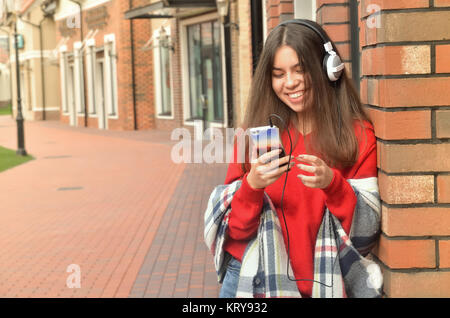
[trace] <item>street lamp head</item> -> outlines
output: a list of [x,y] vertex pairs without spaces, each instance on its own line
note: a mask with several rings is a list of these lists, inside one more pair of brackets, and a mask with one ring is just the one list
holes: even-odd
[[41,9],[44,13],[44,15],[49,16],[53,16],[55,13],[57,8],[57,4],[56,0],[44,0],[41,4]]
[[22,5],[23,0],[0,0],[0,2],[3,2],[7,12],[17,14],[20,12]]
[[20,12],[21,7],[22,3],[22,0],[0,0],[0,24],[10,26],[10,27],[15,24],[17,16]]
[[225,17],[228,15],[229,5],[229,0],[216,0],[217,10],[222,22],[223,22]]
[[169,49],[173,51],[175,50],[170,37],[167,33],[166,29],[162,26],[161,25],[159,36],[159,45],[164,48]]

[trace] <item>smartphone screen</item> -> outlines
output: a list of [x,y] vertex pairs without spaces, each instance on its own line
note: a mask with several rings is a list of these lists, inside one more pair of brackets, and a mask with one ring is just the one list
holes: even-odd
[[[286,154],[282,144],[278,127],[272,126],[274,127],[268,126],[261,126],[263,127],[250,128],[250,134],[253,146],[257,148],[257,153],[258,157],[264,154],[273,150],[281,148],[281,152],[278,158],[283,158]],[[277,159],[275,156],[273,159]]]

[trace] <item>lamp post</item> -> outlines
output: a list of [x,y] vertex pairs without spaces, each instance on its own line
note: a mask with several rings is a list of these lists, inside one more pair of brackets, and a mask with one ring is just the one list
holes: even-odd
[[15,55],[15,59],[17,94],[17,114],[16,118],[17,126],[17,136],[18,144],[17,155],[26,156],[27,154],[24,143],[24,120],[22,112],[21,94],[20,87],[20,75],[19,54],[17,26],[17,20],[19,17],[19,11],[23,1],[13,0],[0,0],[0,22],[2,25],[6,25],[13,29]]
[[16,72],[17,94],[17,115],[16,119],[17,125],[17,132],[18,148],[16,154],[23,156],[26,156],[27,154],[24,143],[24,123],[23,125],[24,120],[22,112],[21,96],[20,83],[20,74],[19,55],[17,25],[17,14],[14,20],[14,40],[15,52]]

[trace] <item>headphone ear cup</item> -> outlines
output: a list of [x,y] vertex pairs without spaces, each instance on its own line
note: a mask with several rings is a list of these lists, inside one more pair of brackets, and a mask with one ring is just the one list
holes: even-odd
[[343,71],[343,69],[339,70],[340,71],[333,72],[333,68],[334,69],[342,64],[343,64],[339,56],[335,54],[327,54],[326,61],[326,73],[330,81],[337,81],[340,77]]

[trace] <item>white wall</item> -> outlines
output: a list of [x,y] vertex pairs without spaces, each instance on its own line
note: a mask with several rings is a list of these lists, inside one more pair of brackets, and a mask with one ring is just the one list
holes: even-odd
[[4,64],[0,64],[0,102],[10,101],[11,99],[11,94],[10,83],[11,85],[10,78],[9,67]]
[[316,0],[294,0],[294,18],[303,19],[307,19],[311,20],[316,21],[316,13],[315,15],[316,7]]

